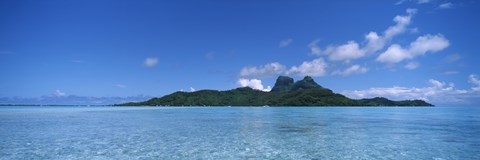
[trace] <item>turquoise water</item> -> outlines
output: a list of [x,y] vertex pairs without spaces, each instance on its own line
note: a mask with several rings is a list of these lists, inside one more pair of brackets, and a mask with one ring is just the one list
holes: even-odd
[[184,108],[116,107],[0,107],[0,159],[432,159],[436,160],[447,159],[478,159],[480,155],[480,108],[441,107],[425,108],[363,108],[347,107],[313,108],[231,107],[209,108],[202,107]]

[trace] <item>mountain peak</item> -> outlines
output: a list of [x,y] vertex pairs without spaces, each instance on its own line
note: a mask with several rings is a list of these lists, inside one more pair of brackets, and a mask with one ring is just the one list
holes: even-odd
[[310,76],[305,76],[303,80],[312,80],[313,82],[313,78]]
[[272,92],[289,92],[298,90],[302,89],[319,88],[323,88],[314,81],[312,77],[308,76],[305,76],[302,80],[295,82],[294,82],[293,78],[286,76],[279,76],[277,79],[275,84],[271,91]]
[[286,76],[279,76],[276,81],[274,86],[271,91],[272,92],[286,92],[290,91],[291,85],[292,87],[294,83],[294,79],[290,77]]
[[322,87],[315,82],[312,77],[309,76],[305,76],[304,79],[299,81],[295,82],[290,91],[294,91],[302,89],[319,88],[324,88]]

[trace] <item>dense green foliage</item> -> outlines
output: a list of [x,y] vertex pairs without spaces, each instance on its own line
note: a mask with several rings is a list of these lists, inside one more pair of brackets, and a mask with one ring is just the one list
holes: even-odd
[[294,83],[294,79],[290,77],[284,76],[279,76],[274,86],[271,91],[272,92],[286,92],[290,91]]
[[193,92],[178,92],[159,98],[153,98],[145,102],[118,104],[122,106],[433,106],[425,101],[419,100],[392,101],[385,98],[377,97],[378,98],[354,100],[337,93],[333,93],[330,89],[324,88],[317,84],[312,78],[308,76],[301,80],[294,83],[292,78],[283,76],[280,76],[277,80],[271,92],[265,92],[247,87],[224,91],[208,90],[204,90]]

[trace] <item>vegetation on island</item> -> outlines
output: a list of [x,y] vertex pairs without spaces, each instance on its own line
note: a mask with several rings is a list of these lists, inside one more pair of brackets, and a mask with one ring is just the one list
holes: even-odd
[[159,98],[155,98],[142,102],[133,102],[121,104],[117,106],[434,106],[422,100],[413,100],[393,101],[383,97],[379,97],[368,99],[351,99],[341,94],[335,93],[331,90],[318,85],[311,77],[307,76],[302,80],[294,82],[293,78],[285,76],[278,77],[274,86],[270,92],[266,92],[245,87],[225,91],[209,90],[202,90],[194,92],[185,92],[179,91]]

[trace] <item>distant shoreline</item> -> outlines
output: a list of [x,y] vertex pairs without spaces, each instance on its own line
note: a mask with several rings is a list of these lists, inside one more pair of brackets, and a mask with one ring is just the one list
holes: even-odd
[[51,107],[49,106],[58,107],[66,106],[77,107],[157,107],[159,108],[164,107],[168,107],[189,108],[211,108],[240,107],[264,108],[270,108],[289,107],[287,108],[304,107],[320,108],[324,107],[327,108],[348,107],[356,107],[354,108],[363,107],[392,107],[404,107],[408,108],[413,107],[417,108],[420,107],[436,107],[434,106],[147,106],[149,105],[141,106],[127,106],[107,105],[61,105],[57,104],[51,105],[43,105],[37,104],[33,105],[29,104],[0,104],[0,107],[14,106],[18,106],[20,107],[24,106],[26,107],[30,106],[39,107]]
[[0,104],[0,106],[86,106],[84,107],[93,106],[114,106],[112,105],[78,105],[70,104],[66,105],[60,104]]

